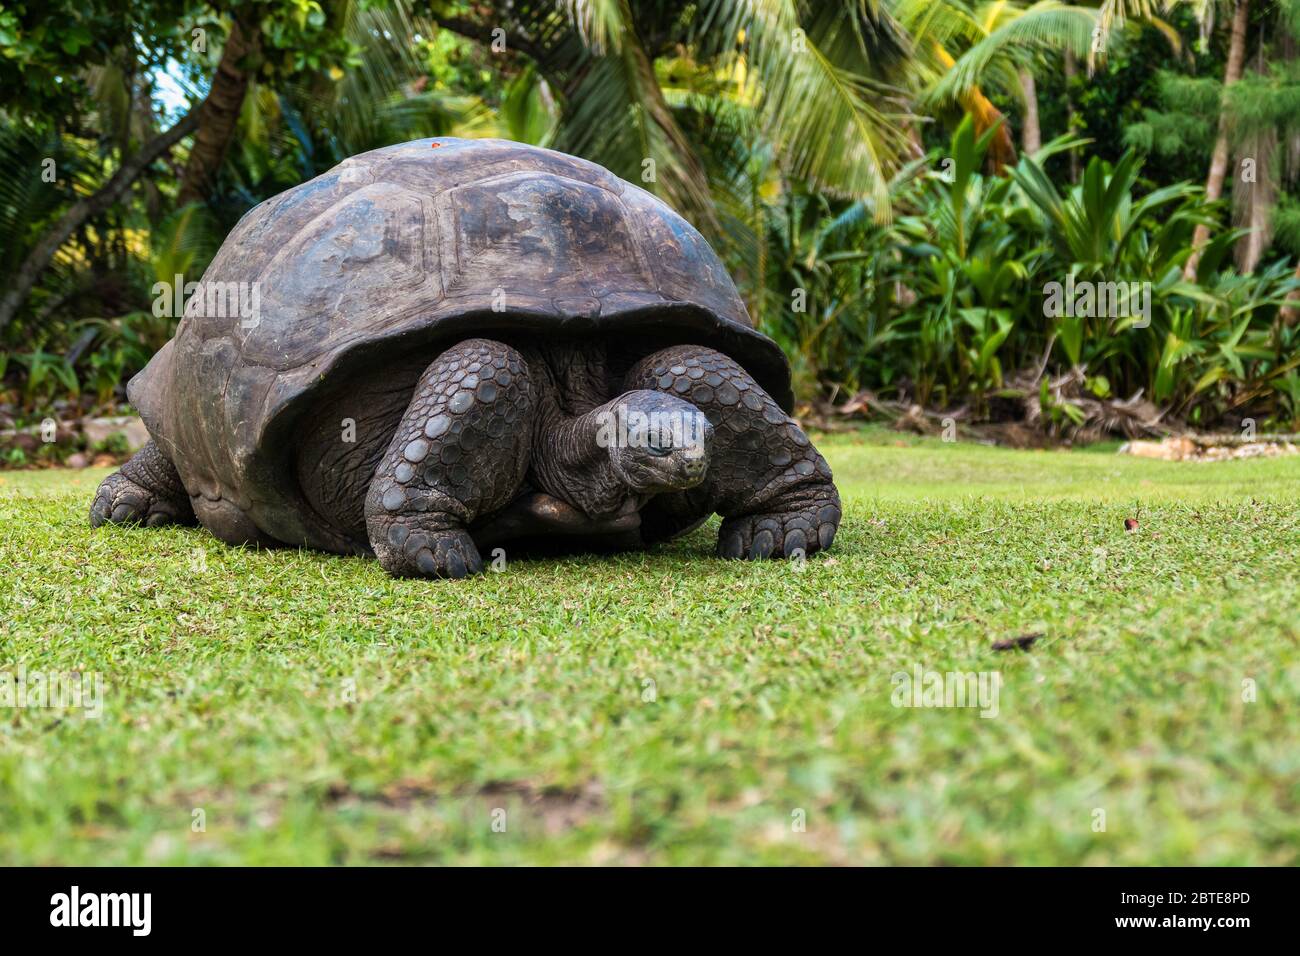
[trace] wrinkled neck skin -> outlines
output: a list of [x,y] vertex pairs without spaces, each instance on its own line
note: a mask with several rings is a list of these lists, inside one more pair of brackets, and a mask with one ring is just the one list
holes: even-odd
[[605,517],[641,505],[646,496],[633,493],[616,472],[608,449],[597,443],[601,415],[614,407],[616,399],[577,416],[564,415],[553,400],[544,403],[543,413],[538,416],[532,469],[542,490],[569,503],[591,518]]

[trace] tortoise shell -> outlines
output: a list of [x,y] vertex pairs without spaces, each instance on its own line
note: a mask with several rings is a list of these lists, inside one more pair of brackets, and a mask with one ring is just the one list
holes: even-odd
[[745,367],[787,412],[791,406],[789,367],[778,346],[755,329],[729,275],[702,235],[660,200],[592,163],[557,152],[507,141],[439,138],[414,141],[361,154],[251,209],[229,234],[192,295],[174,337],[129,384],[129,396],[164,453],[174,462],[202,517],[203,503],[228,502],[276,539],[329,548],[303,506],[289,462],[294,424],[325,384],[341,375],[377,373],[402,356],[437,356],[440,344],[504,329],[578,334],[641,331],[719,348]]

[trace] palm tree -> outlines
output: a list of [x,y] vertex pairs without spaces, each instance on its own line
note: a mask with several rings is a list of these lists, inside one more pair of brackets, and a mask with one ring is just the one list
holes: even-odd
[[[1139,21],[1154,28],[1164,36],[1175,55],[1183,53],[1182,41],[1177,29],[1159,15],[1157,11],[1167,11],[1189,2],[1195,4],[1203,0],[1102,0],[1097,6],[1098,24],[1094,34],[1094,42],[1087,57],[1090,72],[1105,54],[1110,36],[1117,27],[1121,28],[1130,21]],[[1066,82],[1065,92],[1067,117],[1067,130],[1072,129],[1075,112],[1070,90],[1078,71],[1077,57],[1073,49],[1065,48],[1063,58],[1063,69]],[[1070,182],[1077,182],[1079,178],[1078,150],[1073,148],[1068,151]]]
[[[1241,79],[1244,65],[1246,37],[1249,15],[1249,0],[1232,0],[1233,13],[1228,57],[1225,67],[1223,86],[1225,92]],[[1229,159],[1229,136],[1231,129],[1231,117],[1225,98],[1218,120],[1218,131],[1207,176],[1205,189],[1207,200],[1215,201],[1221,198]],[[1196,229],[1193,239],[1193,250],[1184,269],[1184,276],[1188,279],[1195,278],[1201,249],[1209,238],[1209,226],[1200,223]],[[1206,3],[1205,8],[1212,11],[1212,4]]]
[[555,137],[556,147],[590,158],[655,192],[717,233],[717,224],[704,163],[664,93],[664,73],[669,63],[681,74],[691,73],[700,87],[750,107],[765,138],[778,147],[787,172],[835,195],[872,198],[879,217],[890,216],[888,179],[909,147],[905,127],[909,118],[901,89],[909,61],[909,40],[886,8],[874,0],[806,4],[797,0],[642,0],[633,5],[627,0],[496,0],[487,19],[437,15],[439,24],[487,44],[494,28],[504,30],[506,46],[530,58],[555,94],[560,115]]
[[1034,68],[1038,65],[1036,58],[1059,51],[1086,56],[1099,18],[1095,10],[1051,0],[971,3],[966,0],[895,0],[891,9],[916,42],[920,103],[933,109],[956,103],[973,116],[980,137],[997,122],[1004,124],[991,143],[987,160],[995,172],[1015,159],[1015,150],[1003,117],[982,92],[989,87],[1020,98],[1025,108],[1021,147],[1032,154],[1041,147]]
[[257,19],[246,10],[234,17],[222,47],[222,52],[207,95],[199,110],[199,122],[181,179],[178,202],[183,205],[203,200],[232,140],[251,80],[248,60],[260,53],[260,27]]

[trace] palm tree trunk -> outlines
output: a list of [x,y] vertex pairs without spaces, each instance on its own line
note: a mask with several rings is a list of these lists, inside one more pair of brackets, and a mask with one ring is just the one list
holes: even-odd
[[234,133],[250,79],[245,59],[260,52],[260,28],[257,23],[243,24],[235,20],[225,44],[220,61],[207,96],[200,110],[198,130],[183,173],[178,198],[178,206],[206,199],[215,173],[219,169]]
[[1041,147],[1041,132],[1039,120],[1039,113],[1035,79],[1032,71],[1027,68],[1020,68],[1018,72],[1022,92],[1025,102],[1025,111],[1022,132],[1022,151],[1027,154],[1036,153]]
[[[1214,202],[1221,197],[1228,164],[1230,119],[1225,96],[1219,116],[1218,131],[1206,184],[1206,199]],[[1237,0],[1232,23],[1230,44],[1223,85],[1224,93],[1241,78],[1243,70],[1247,29],[1249,14],[1249,0]],[[1200,250],[1209,237],[1209,228],[1204,225],[1197,225],[1192,242],[1193,251],[1184,268],[1184,278],[1190,281],[1195,279]]]
[[77,201],[45,233],[28,254],[15,274],[9,287],[0,298],[0,332],[6,327],[26,300],[41,275],[66,241],[89,220],[106,212],[156,159],[196,128],[198,124],[198,111],[193,109],[172,127],[144,144],[139,151],[124,161],[115,174],[96,192]]
[[[1077,71],[1075,57],[1072,49],[1068,47],[1064,51],[1064,58],[1065,94],[1067,114],[1067,132],[1073,132],[1074,126],[1075,111],[1070,94],[1071,85]],[[1068,154],[1070,183],[1077,183],[1079,178],[1079,159],[1077,149],[1069,149]]]
[[[980,136],[996,125],[997,130],[990,143],[985,159],[986,166],[991,174],[1000,175],[1004,167],[1016,161],[1016,149],[1005,117],[977,86],[972,86],[959,100],[960,104],[973,118],[976,134]],[[951,69],[955,63],[954,58],[938,43],[933,44],[936,56],[945,69]]]

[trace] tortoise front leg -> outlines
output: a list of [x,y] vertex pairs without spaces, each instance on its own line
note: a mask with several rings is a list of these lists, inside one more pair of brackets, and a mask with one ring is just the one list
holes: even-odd
[[830,468],[798,424],[787,416],[747,372],[725,354],[699,346],[684,345],[666,349],[642,359],[629,371],[624,387],[657,389],[687,400],[704,412],[715,430],[706,481],[695,490],[654,498],[643,515],[646,538],[675,536],[714,512],[724,516],[717,543],[720,557],[753,559],[808,554],[830,547],[841,518],[840,500]]
[[90,512],[91,527],[97,527],[105,523],[129,524],[140,523],[153,527],[169,524],[195,525],[196,520],[190,499],[172,462],[165,457],[151,439],[116,472],[104,479],[98,487]]
[[442,353],[421,376],[410,403],[369,486],[365,509],[368,538],[383,568],[393,575],[456,578],[483,571],[482,559],[467,529],[471,522],[508,504],[521,486],[529,461],[535,402],[527,365],[517,351],[501,343],[472,338]]

